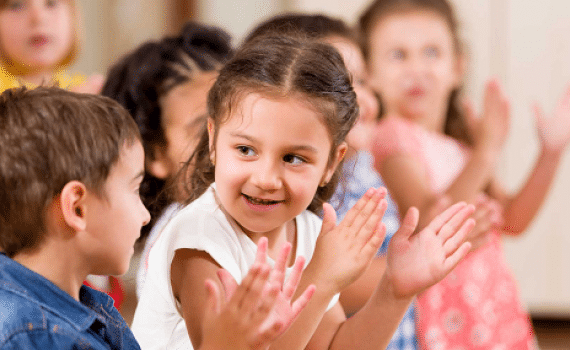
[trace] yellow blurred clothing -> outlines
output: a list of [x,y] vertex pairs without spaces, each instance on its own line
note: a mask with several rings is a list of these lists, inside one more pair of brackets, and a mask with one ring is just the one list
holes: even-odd
[[[85,82],[86,78],[82,75],[77,74],[71,75],[64,70],[61,70],[54,75],[54,82],[57,82],[59,87],[67,89],[76,86],[80,85]],[[13,75],[7,71],[4,67],[0,66],[0,92],[13,87],[25,86],[31,88],[37,87],[36,85],[27,83],[23,83],[18,77]]]

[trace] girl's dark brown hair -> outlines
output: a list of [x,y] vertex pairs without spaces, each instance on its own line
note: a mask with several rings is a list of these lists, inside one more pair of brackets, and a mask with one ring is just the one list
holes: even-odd
[[[302,98],[311,104],[322,116],[329,133],[332,145],[328,160],[331,161],[336,149],[343,141],[357,119],[358,111],[355,92],[352,87],[351,80],[340,55],[335,49],[328,45],[288,35],[268,35],[256,38],[244,44],[233,59],[228,62],[221,71],[208,96],[208,112],[213,121],[216,132],[214,136],[214,145],[220,125],[231,118],[233,109],[237,107],[247,93],[260,93],[270,97],[287,97]],[[187,184],[190,197],[187,202],[191,202],[203,194],[214,180],[214,166],[210,160],[208,133],[205,130],[195,151],[187,163],[195,166]],[[335,190],[338,180],[340,164],[329,183],[318,189],[308,209],[314,212],[319,212],[324,202],[329,200]]]
[[[179,85],[192,81],[199,73],[219,70],[229,59],[233,53],[230,35],[219,28],[191,21],[184,26],[178,35],[165,37],[157,41],[148,41],[126,55],[109,69],[108,75],[101,94],[113,98],[129,111],[138,126],[141,133],[147,162],[156,159],[156,149],[168,147],[163,127],[163,111],[159,100]],[[175,175],[171,180],[160,179],[147,172],[142,182],[140,191],[144,202],[151,214],[151,223],[142,229],[141,239],[145,238],[166,207],[175,201],[173,191],[178,189]]]
[[[463,50],[458,31],[458,23],[452,5],[446,0],[376,0],[364,11],[359,20],[359,28],[362,38],[362,50],[366,60],[370,61],[371,34],[374,29],[381,20],[390,15],[397,14],[404,14],[412,12],[431,12],[440,16],[448,26],[452,35],[456,56],[461,55]],[[461,86],[451,92],[448,106],[444,133],[468,145],[472,145],[472,139],[467,126],[464,115],[461,109],[458,101],[460,94]],[[385,110],[381,108],[381,116]]]

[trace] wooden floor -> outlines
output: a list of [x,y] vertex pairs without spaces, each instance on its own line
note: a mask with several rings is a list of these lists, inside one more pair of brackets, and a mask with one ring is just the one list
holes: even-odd
[[570,350],[570,319],[534,319],[533,324],[537,337],[538,342],[541,350]]

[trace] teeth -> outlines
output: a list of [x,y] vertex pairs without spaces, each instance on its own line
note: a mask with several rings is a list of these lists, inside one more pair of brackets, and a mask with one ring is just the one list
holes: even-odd
[[270,205],[278,203],[280,201],[271,200],[267,200],[259,199],[252,197],[248,196],[244,194],[244,195],[248,200],[249,201],[254,204],[265,205]]

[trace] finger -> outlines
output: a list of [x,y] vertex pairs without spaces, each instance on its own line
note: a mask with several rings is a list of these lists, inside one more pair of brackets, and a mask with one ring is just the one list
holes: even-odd
[[532,106],[535,118],[535,122],[538,129],[541,130],[544,128],[545,115],[541,105],[537,102],[534,102]]
[[310,286],[306,288],[304,292],[298,297],[292,305],[292,317],[289,321],[288,323],[290,323],[294,321],[294,320],[305,307],[308,303],[316,290],[316,288],[314,285],[310,285]]
[[[278,294],[280,290],[280,286],[276,284],[271,284],[268,288],[267,292],[262,295],[256,295],[253,293],[249,293],[253,299],[255,296],[255,302],[249,303],[244,303],[244,307],[252,308],[244,310],[245,312],[249,311],[252,315],[250,326],[261,325],[267,317],[273,308],[275,304]],[[281,322],[280,320],[277,321]]]
[[271,272],[270,282],[272,283],[274,282],[278,284],[280,288],[283,286],[285,275],[286,267],[288,259],[292,247],[290,242],[285,242],[282,246],[280,252],[273,268]]
[[[382,192],[376,191],[374,194],[361,210],[357,214],[354,218],[349,226],[345,226],[352,235],[357,235],[368,232],[368,230],[361,231],[370,220],[381,220],[381,215],[378,219],[378,208],[383,198]],[[377,221],[373,225],[367,228],[371,229],[375,228]]]
[[445,259],[443,266],[444,271],[443,272],[443,276],[447,275],[467,254],[470,251],[471,247],[471,243],[467,242],[464,242],[455,252]]
[[266,284],[268,280],[270,272],[270,268],[266,265],[261,265],[258,273],[248,274],[236,291],[237,302],[241,313],[250,315],[255,314],[259,302],[264,294]]
[[[387,208],[387,201],[383,198],[378,204],[377,208],[369,218],[362,229],[357,233],[357,243],[360,248],[364,254],[370,253],[370,249],[374,249],[378,240],[381,240],[379,236],[385,236],[385,225],[382,224],[381,220]],[[374,254],[378,248],[372,252]]]
[[359,214],[366,206],[375,195],[376,195],[377,191],[375,188],[369,188],[366,192],[354,205],[346,214],[344,218],[338,226],[345,227],[351,227],[354,221]]
[[410,237],[415,230],[417,226],[419,218],[419,213],[418,209],[414,207],[410,207],[406,213],[398,231],[395,233],[393,238],[400,240],[405,240],[403,239],[409,240]]
[[336,213],[333,207],[328,203],[324,203],[323,206],[323,218],[321,230],[320,235],[325,235],[336,227],[336,219],[337,221]]
[[207,294],[207,299],[205,311],[205,319],[210,319],[214,317],[219,314],[222,302],[220,292],[215,282],[208,278],[205,282],[205,286]]
[[283,288],[283,294],[286,300],[291,300],[296,290],[301,278],[302,273],[305,263],[305,258],[302,256],[298,256],[294,264],[293,268],[289,277]]
[[258,241],[257,245],[257,249],[256,256],[254,263],[263,264],[267,263],[266,262],[267,253],[268,245],[268,241],[267,237],[261,237]]
[[438,234],[444,243],[446,241],[455,234],[462,225],[473,213],[475,209],[473,205],[467,205],[460,210],[445,223],[442,228],[437,234]]
[[234,294],[238,285],[234,278],[233,277],[229,272],[224,269],[219,269],[217,272],[218,277],[221,283],[224,290],[225,298],[226,302],[229,301]]
[[475,221],[473,219],[469,219],[465,221],[459,230],[455,231],[453,235],[448,238],[450,239],[445,240],[443,247],[446,258],[447,257],[455,252],[465,240],[469,232],[473,229],[475,225]]
[[439,232],[445,223],[447,223],[453,216],[467,205],[465,202],[458,202],[447,209],[437,216],[429,223],[427,227],[435,232]]

